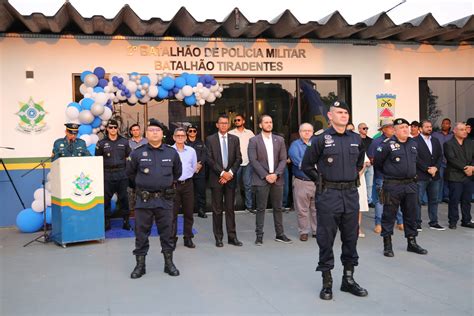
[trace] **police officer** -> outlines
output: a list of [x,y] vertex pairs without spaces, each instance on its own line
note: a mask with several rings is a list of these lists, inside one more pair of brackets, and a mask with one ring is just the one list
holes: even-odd
[[105,222],[105,230],[111,230],[110,222],[111,214],[111,200],[113,195],[117,193],[119,203],[123,218],[123,224],[122,228],[129,231],[131,228],[129,221],[129,205],[127,189],[129,181],[126,172],[126,160],[131,151],[128,140],[118,133],[118,121],[110,119],[106,127],[106,137],[98,142],[96,146],[95,155],[103,157],[104,169],[104,200]]
[[193,177],[194,195],[194,212],[198,214],[199,217],[203,218],[207,218],[206,211],[205,212],[206,204],[206,172],[207,150],[202,140],[197,137],[197,133],[198,129],[196,125],[190,125],[187,129],[187,140],[185,144],[191,147],[196,151],[197,157],[197,169]]
[[417,143],[409,137],[409,122],[402,118],[394,120],[395,135],[390,138],[385,139],[377,149],[375,156],[374,166],[384,174],[383,193],[382,192],[383,199],[382,230],[381,234],[384,244],[384,255],[388,257],[393,257],[394,253],[392,247],[391,235],[393,235],[394,222],[398,208],[400,207],[403,215],[405,237],[408,241],[407,251],[419,254],[427,254],[427,251],[421,247],[416,243],[417,230],[416,217],[416,207],[418,200],[416,177]]
[[128,176],[136,183],[136,192],[137,196],[135,214],[135,232],[136,236],[134,253],[137,263],[131,275],[132,279],[139,278],[145,274],[145,260],[149,247],[149,237],[154,219],[160,234],[160,240],[165,263],[164,272],[172,276],[178,276],[179,272],[173,262],[174,241],[172,237],[173,209],[173,201],[175,193],[174,185],[182,173],[182,165],[178,154],[175,149],[163,143],[163,132],[165,128],[162,123],[154,119],[150,119],[146,131],[146,136],[148,140],[148,144],[138,147],[131,153],[127,167]]
[[65,130],[66,136],[63,138],[57,139],[54,143],[52,153],[52,161],[62,157],[71,157],[90,156],[90,152],[88,151],[87,146],[84,140],[77,138],[78,131],[80,124],[72,123],[66,123],[66,132]]
[[358,265],[358,256],[356,248],[359,228],[358,219],[359,210],[358,181],[358,174],[363,166],[365,154],[360,136],[354,132],[346,130],[346,126],[349,120],[349,108],[344,102],[336,101],[330,107],[328,116],[332,123],[331,127],[312,139],[311,144],[305,152],[302,163],[301,168],[312,180],[317,182],[316,206],[317,212],[317,224],[316,237],[320,250],[317,271],[322,271],[323,285],[320,295],[321,300],[332,300],[332,280],[331,271],[334,267],[334,261],[333,246],[338,227],[341,233],[342,249],[341,260],[344,267],[341,290],[359,296],[367,296],[368,292],[357,284],[353,278],[354,266]]

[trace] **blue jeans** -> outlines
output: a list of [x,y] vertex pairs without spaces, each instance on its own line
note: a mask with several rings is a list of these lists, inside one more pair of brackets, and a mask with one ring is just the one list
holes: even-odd
[[[383,212],[383,204],[381,204],[378,198],[378,194],[375,194],[375,196],[373,196],[373,204],[375,201],[375,225],[381,225],[382,216]],[[377,192],[382,189],[383,183],[383,178],[375,178],[375,182],[376,192]],[[397,217],[397,224],[403,224],[403,215],[400,210],[400,207],[397,212],[396,219]]]
[[243,184],[244,193],[245,197],[245,205],[246,209],[254,209],[253,204],[253,196],[251,180],[252,174],[252,168],[250,164],[246,165],[248,166],[240,166],[240,167],[237,173],[237,183],[242,184]]
[[367,193],[368,203],[372,203],[373,201],[372,197],[372,193],[374,178],[374,171],[373,166],[368,166],[370,167],[367,167],[364,173],[365,178],[366,182]]
[[429,179],[431,180],[420,181],[420,179],[417,183],[418,189],[418,203],[416,220],[418,225],[421,225],[422,221],[421,216],[421,207],[423,200],[426,194],[428,200],[428,213],[430,221],[429,222],[429,226],[434,225],[438,223],[438,218],[437,214],[438,210],[438,198],[439,188],[441,181],[439,180],[435,180]]

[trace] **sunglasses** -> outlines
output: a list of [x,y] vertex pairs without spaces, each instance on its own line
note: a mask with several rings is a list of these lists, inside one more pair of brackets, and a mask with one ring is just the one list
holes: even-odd
[[188,130],[188,133],[197,133],[197,130],[193,130],[192,129]]
[[234,119],[234,122],[240,122],[242,120],[240,119]]
[[368,127],[363,127],[362,130],[368,130]]
[[119,127],[115,126],[109,126],[106,128],[111,129],[116,129]]

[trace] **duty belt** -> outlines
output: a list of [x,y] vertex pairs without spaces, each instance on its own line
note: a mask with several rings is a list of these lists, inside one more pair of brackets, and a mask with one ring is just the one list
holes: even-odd
[[412,178],[408,178],[410,179],[384,179],[384,184],[408,184],[416,182],[416,179]]
[[126,166],[114,165],[116,166],[104,167],[104,171],[118,171],[125,170],[126,168]]
[[312,180],[310,179],[306,179],[302,177],[295,176],[295,178],[299,180],[304,181],[312,182]]
[[143,201],[143,202],[147,202],[148,200],[156,198],[160,198],[163,194],[163,190],[162,192],[161,190],[152,192],[138,189],[136,191],[137,196],[140,196]]
[[356,181],[342,182],[338,182],[324,181],[323,184],[324,188],[327,188],[339,190],[344,190],[348,189],[357,188],[357,184]]

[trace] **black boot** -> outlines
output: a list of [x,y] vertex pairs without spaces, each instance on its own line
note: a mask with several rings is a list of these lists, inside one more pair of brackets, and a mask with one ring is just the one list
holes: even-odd
[[362,297],[367,296],[368,294],[367,290],[359,286],[355,281],[353,277],[354,270],[353,266],[346,265],[348,266],[344,266],[344,274],[342,280],[341,287],[341,291],[348,292],[354,295]]
[[172,252],[163,252],[164,259],[165,263],[164,268],[164,272],[170,275],[171,276],[179,276],[179,271],[176,267],[173,262],[173,259]]
[[123,224],[122,229],[129,231],[132,230],[129,220],[129,217],[127,216],[123,218]]
[[416,238],[412,236],[407,238],[408,242],[407,249],[408,252],[413,252],[415,253],[424,255],[428,253],[429,252],[425,249],[424,249],[416,243]]
[[332,281],[331,271],[323,271],[322,274],[323,282],[323,286],[320,292],[320,298],[323,300],[331,300],[332,298]]
[[136,257],[136,261],[137,263],[134,269],[131,274],[131,278],[134,279],[139,278],[146,273],[145,256],[143,255],[137,255]]
[[383,237],[384,249],[384,256],[389,257],[394,257],[394,254],[392,246],[391,236],[389,235],[390,236],[385,236]]
[[198,217],[205,218],[207,218],[208,217],[205,211],[201,208],[200,207],[198,211],[197,214],[198,212]]

